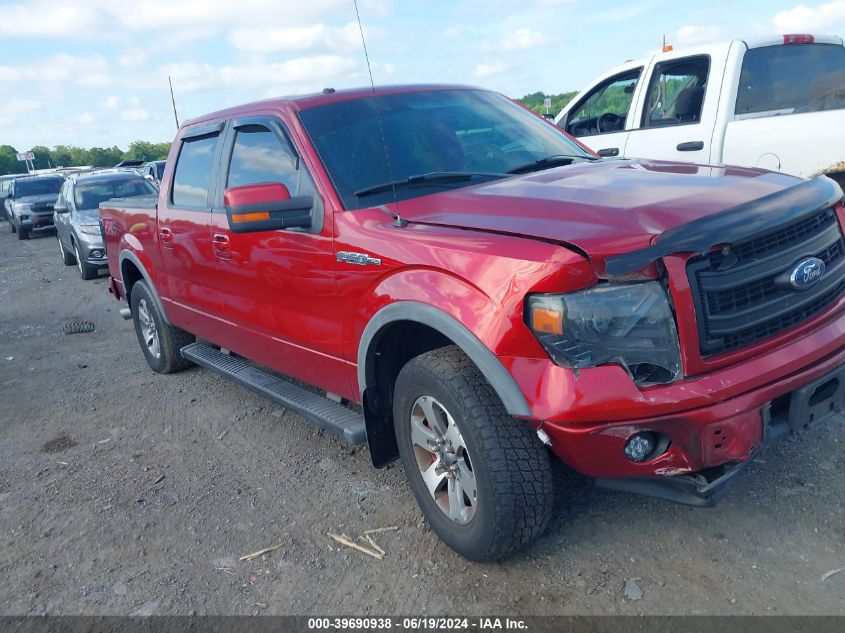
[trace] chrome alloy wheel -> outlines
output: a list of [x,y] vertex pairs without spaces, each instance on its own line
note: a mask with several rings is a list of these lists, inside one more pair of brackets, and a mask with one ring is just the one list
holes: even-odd
[[429,396],[420,396],[413,404],[410,417],[412,445],[416,462],[425,486],[439,508],[453,521],[460,524],[468,524],[475,515],[477,507],[477,486],[471,460],[461,433],[452,416],[438,400]]
[[155,358],[159,358],[161,354],[159,336],[155,322],[149,309],[145,298],[138,303],[137,314],[142,336],[149,352]]

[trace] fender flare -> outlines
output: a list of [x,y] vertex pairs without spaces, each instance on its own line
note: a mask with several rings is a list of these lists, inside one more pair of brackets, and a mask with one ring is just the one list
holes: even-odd
[[496,392],[508,412],[513,416],[528,417],[532,415],[529,407],[515,380],[495,355],[465,326],[448,314],[433,306],[414,301],[399,301],[380,309],[369,321],[363,332],[358,346],[357,367],[359,392],[362,397],[367,385],[367,363],[370,349],[375,338],[385,326],[398,321],[413,321],[433,328],[456,344],[475,364]]
[[140,272],[144,281],[147,283],[157,308],[167,324],[171,325],[170,321],[163,307],[163,305],[157,290],[151,279],[151,277],[147,270],[135,253],[127,249],[122,249],[119,255],[119,267],[121,278],[127,297],[127,303],[130,295],[130,290],[123,279],[123,265],[126,260],[130,261]]

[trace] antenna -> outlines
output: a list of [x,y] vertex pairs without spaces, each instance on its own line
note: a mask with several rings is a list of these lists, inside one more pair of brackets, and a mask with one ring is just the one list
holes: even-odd
[[[364,52],[372,89],[374,103],[376,107],[376,114],[379,126],[388,173],[389,181],[394,182],[394,178],[388,150],[384,128],[380,112],[378,107],[377,98],[372,71],[358,7],[357,0],[353,0]],[[399,203],[395,185],[391,185],[392,190],[397,213],[393,213],[383,205],[379,208],[393,217],[395,221],[393,227],[401,228],[407,225],[407,221],[402,219],[399,213]]]
[[168,76],[168,80],[170,89],[170,93],[172,102],[173,110],[174,117],[177,129],[179,128],[179,122],[175,102],[171,78],[172,77]]

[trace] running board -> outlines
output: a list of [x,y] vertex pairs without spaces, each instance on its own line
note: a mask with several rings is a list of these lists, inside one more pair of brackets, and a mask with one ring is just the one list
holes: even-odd
[[360,444],[366,442],[366,428],[362,414],[333,401],[304,389],[294,384],[258,368],[242,358],[226,354],[211,346],[201,343],[193,343],[181,348],[181,354],[185,359],[219,374],[266,397],[288,409],[303,416],[328,431],[339,436],[352,444]]

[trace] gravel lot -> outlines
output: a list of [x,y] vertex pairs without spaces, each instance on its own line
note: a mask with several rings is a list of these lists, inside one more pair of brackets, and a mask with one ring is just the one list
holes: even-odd
[[[130,322],[118,317],[119,304],[107,293],[105,278],[86,283],[60,262],[55,236],[48,234],[20,243],[0,221],[0,608],[4,614],[518,614],[845,614],[845,571],[822,580],[823,573],[845,566],[845,426],[840,419],[767,451],[718,509],[698,510],[600,489],[561,466],[558,509],[551,529],[535,546],[501,563],[483,565],[466,562],[440,543],[421,518],[398,464],[380,472],[371,468],[367,448],[352,448],[276,405],[197,367],[171,376],[156,375],[145,365]],[[327,531],[357,535],[368,529],[396,525],[399,530],[375,536],[388,555],[378,561],[328,540]],[[95,333],[64,335],[62,327],[72,321],[93,321]],[[238,557],[275,544],[281,548],[246,563]]]

